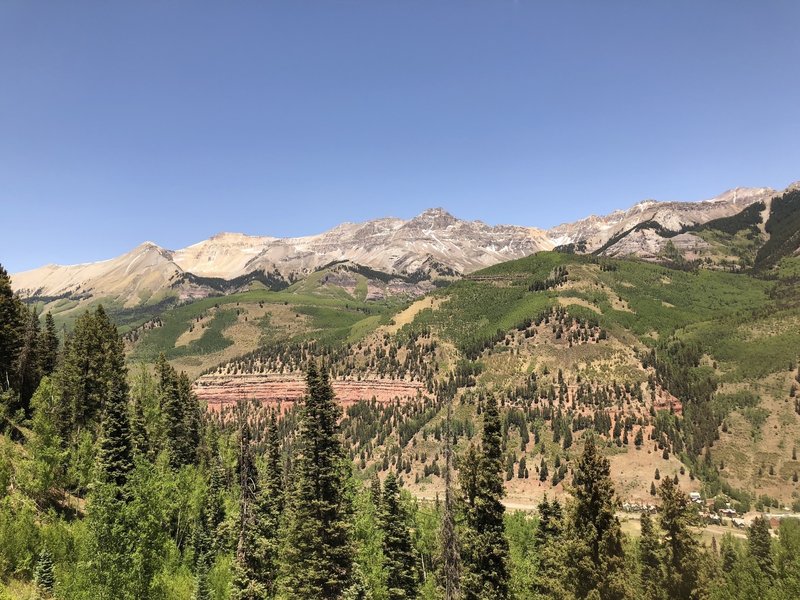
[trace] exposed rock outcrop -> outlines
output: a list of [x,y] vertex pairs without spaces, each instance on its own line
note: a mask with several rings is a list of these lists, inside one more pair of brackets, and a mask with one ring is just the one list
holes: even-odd
[[[300,401],[307,391],[303,373],[278,374],[274,373],[260,374],[224,375],[211,374],[202,376],[192,386],[200,399],[207,403],[209,411],[217,411],[240,400],[256,399],[265,404],[290,403]],[[352,404],[360,400],[369,400],[373,398],[382,403],[407,400],[422,395],[427,395],[423,383],[388,379],[368,379],[356,380],[333,380],[332,385],[338,401],[345,406]]]

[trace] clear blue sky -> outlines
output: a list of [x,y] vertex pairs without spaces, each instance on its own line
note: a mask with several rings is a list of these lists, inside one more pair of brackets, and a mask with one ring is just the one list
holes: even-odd
[[113,257],[148,239],[176,249],[223,230],[284,236],[319,232],[338,223],[390,215],[409,217],[430,206],[443,206],[461,218],[544,227],[626,206],[643,199],[702,199],[739,185],[783,187],[800,177],[800,2],[781,2],[626,2],[405,1],[106,2],[5,0],[0,5],[0,261],[12,272],[51,262],[70,263]]

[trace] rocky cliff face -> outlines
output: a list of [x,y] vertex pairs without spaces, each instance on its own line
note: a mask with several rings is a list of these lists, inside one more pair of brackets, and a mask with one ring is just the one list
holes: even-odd
[[[268,373],[264,374],[230,375],[209,374],[202,376],[194,383],[193,388],[200,399],[206,403],[210,411],[218,411],[227,406],[233,405],[239,400],[257,399],[264,404],[273,405],[281,403],[293,403],[301,400],[307,392],[306,382],[302,372],[285,374]],[[427,394],[422,383],[392,379],[367,378],[359,380],[346,379],[333,381],[332,385],[338,402],[345,406],[352,404],[360,400],[370,400],[374,398],[382,404],[398,400],[403,401]]]
[[[605,216],[591,216],[573,223],[563,224],[549,230],[548,234],[555,245],[563,245],[584,243],[586,252],[592,252],[599,249],[615,237],[627,237],[626,232],[632,233],[636,226],[649,221],[673,232],[677,232],[688,226],[701,224],[715,219],[732,216],[754,203],[768,200],[781,192],[768,188],[736,188],[711,199],[698,202],[659,202],[651,200],[641,202],[626,210],[616,211]],[[641,255],[645,257],[652,255],[653,235],[644,235],[639,242],[634,238],[611,254],[620,255],[624,254]]]

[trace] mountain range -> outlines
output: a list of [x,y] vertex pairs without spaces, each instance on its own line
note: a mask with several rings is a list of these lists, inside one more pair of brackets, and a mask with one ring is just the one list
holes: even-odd
[[[648,200],[604,216],[593,216],[547,229],[513,225],[492,226],[482,222],[460,220],[441,208],[428,209],[412,219],[382,218],[361,223],[344,223],[322,234],[291,238],[222,233],[182,249],[171,251],[149,241],[114,259],[75,265],[48,265],[13,275],[15,290],[24,298],[50,303],[67,300],[82,303],[103,298],[125,309],[172,299],[184,300],[246,289],[257,281],[269,289],[282,289],[321,269],[335,265],[345,269],[368,269],[372,284],[393,282],[392,292],[416,296],[430,288],[430,282],[461,276],[492,265],[554,248],[574,252],[659,259],[668,243],[688,260],[704,259],[709,265],[738,265],[743,257],[696,229],[702,225],[734,216],[757,204],[759,227],[765,242],[771,199],[783,193],[770,188],[734,188],[712,199],[696,202],[662,202]],[[797,182],[783,192],[800,188]]]

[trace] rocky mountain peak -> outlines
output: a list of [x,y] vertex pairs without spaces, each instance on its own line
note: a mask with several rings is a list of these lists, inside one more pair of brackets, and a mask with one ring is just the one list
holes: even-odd
[[415,227],[419,226],[428,229],[444,229],[460,220],[441,207],[433,208],[427,209],[409,221],[406,226]]

